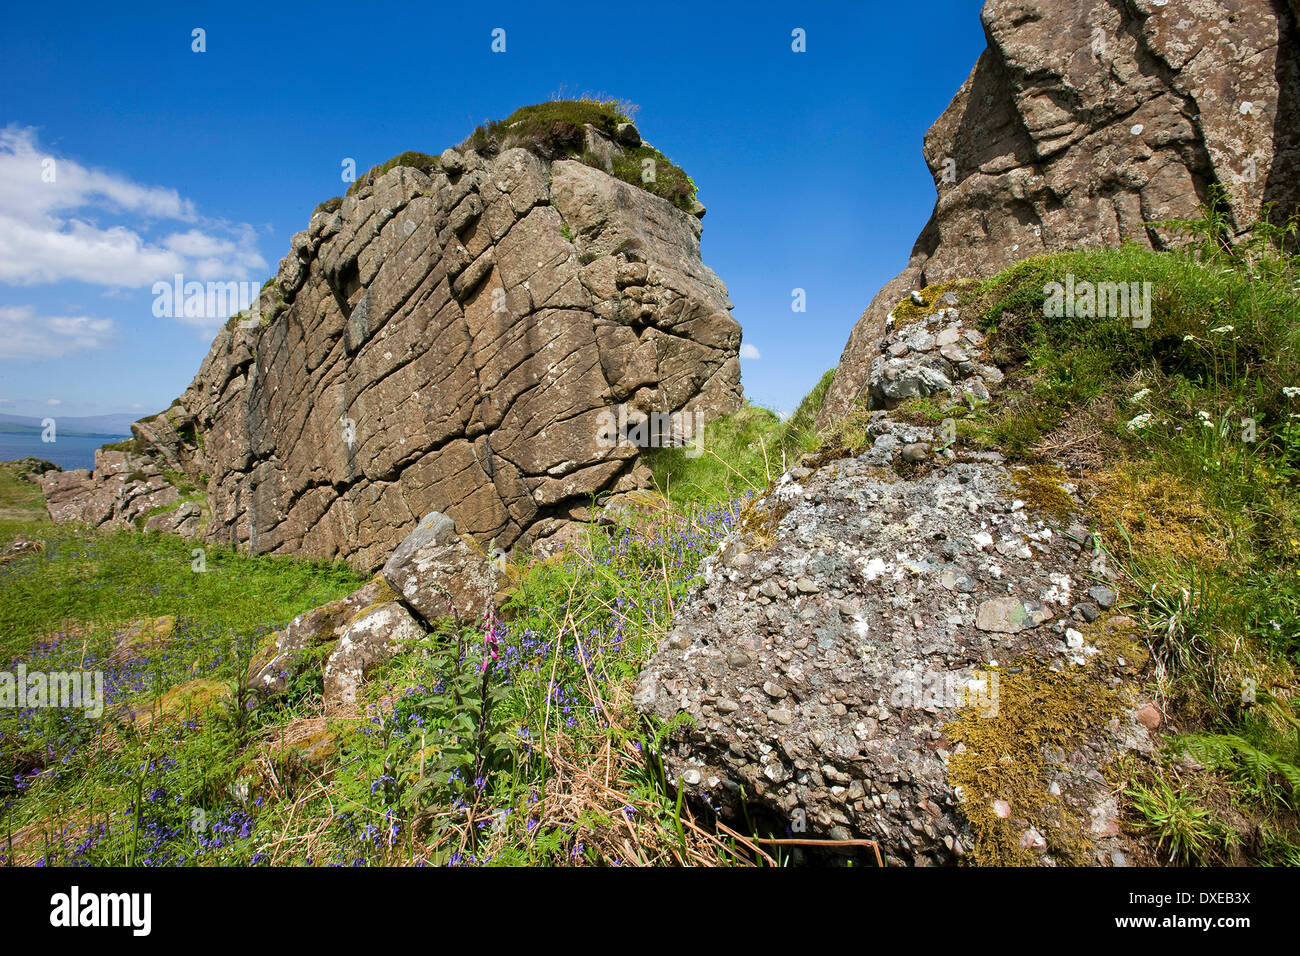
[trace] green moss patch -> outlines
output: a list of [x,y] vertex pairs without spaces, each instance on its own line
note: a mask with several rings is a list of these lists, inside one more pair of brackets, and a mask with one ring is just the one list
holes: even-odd
[[917,304],[910,295],[897,304],[891,312],[895,321],[895,328],[900,329],[925,319],[943,307],[940,302],[944,295],[951,292],[958,297],[959,304],[962,300],[962,292],[974,289],[978,285],[972,279],[960,279],[928,286],[918,291],[923,303]]
[[[950,754],[948,781],[963,796],[961,810],[971,824],[976,843],[969,861],[981,865],[1036,865],[1040,860],[1035,850],[1019,846],[1022,832],[1031,825],[1047,840],[1047,852],[1066,864],[1083,865],[1090,862],[1087,822],[1059,796],[1051,793],[1052,771],[1047,754],[1056,749],[1067,754],[1085,740],[1102,737],[1110,720],[1120,714],[1124,701],[1120,692],[1110,685],[1110,671],[1097,662],[1114,658],[1113,646],[1119,641],[1127,661],[1142,660],[1141,649],[1117,634],[1096,645],[1103,651],[1091,664],[1055,672],[1039,660],[1023,660],[998,671],[997,716],[989,717],[977,709],[962,711],[944,730],[949,741],[962,747]],[[1009,817],[1000,817],[993,806],[999,799],[1010,805]],[[1090,628],[1089,642],[1102,641],[1103,628]]]
[[[439,162],[438,157],[416,151],[405,151],[372,168],[365,174],[349,185],[345,195],[351,195],[363,185],[375,181],[393,169],[402,166],[420,169],[427,172],[434,168]],[[333,202],[332,198],[316,208],[319,210]]]

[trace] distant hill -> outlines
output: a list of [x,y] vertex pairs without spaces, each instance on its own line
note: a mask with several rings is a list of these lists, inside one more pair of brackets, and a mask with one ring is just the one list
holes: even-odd
[[[58,433],[69,437],[84,436],[98,436],[113,438],[131,434],[130,426],[139,416],[123,413],[92,416],[70,416],[50,415],[56,420]],[[0,414],[0,433],[23,434],[41,431],[43,418],[39,417],[9,414]]]

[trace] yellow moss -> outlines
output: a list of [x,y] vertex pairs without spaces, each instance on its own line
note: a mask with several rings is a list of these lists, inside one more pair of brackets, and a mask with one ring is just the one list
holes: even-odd
[[305,765],[315,767],[322,765],[339,752],[339,745],[334,732],[327,728],[323,728],[297,739],[286,740],[281,750],[292,751]]
[[162,646],[170,637],[175,627],[175,618],[172,614],[140,622],[123,632],[117,645],[119,654],[132,654],[141,653]]
[[872,412],[863,402],[858,402],[844,415],[833,422],[821,436],[823,444],[833,449],[845,449],[852,455],[856,455],[872,445],[872,439],[867,430]]
[[1149,467],[1127,462],[1109,472],[1092,474],[1091,482],[1096,492],[1089,505],[1099,519],[1102,534],[1114,540],[1117,525],[1123,528],[1134,552],[1148,556],[1170,556],[1215,567],[1228,558],[1232,530],[1229,522],[1206,502],[1198,490],[1174,474],[1153,471]]
[[738,517],[736,526],[757,550],[766,550],[775,544],[777,527],[782,519],[790,510],[791,505],[765,499],[761,499],[745,506]]
[[1071,495],[1063,487],[1069,478],[1057,465],[1031,465],[1012,470],[1010,475],[1015,488],[1015,495],[1025,502],[1026,507],[1061,520],[1068,518],[1077,508]]
[[914,302],[909,294],[892,311],[896,329],[900,329],[920,321],[933,314],[940,308],[939,301],[949,291],[956,293],[976,284],[972,279],[960,279],[928,286],[919,291],[924,304],[919,305]]
[[[1098,737],[1126,703],[1122,692],[1109,683],[1112,675],[1139,673],[1147,658],[1128,630],[1095,624],[1088,627],[1085,640],[1101,652],[1090,663],[1055,672],[1039,660],[1022,660],[998,671],[997,715],[990,718],[977,709],[964,710],[944,728],[948,741],[965,749],[950,755],[948,781],[964,799],[961,807],[977,840],[969,861],[981,865],[1035,865],[1039,854],[1018,844],[1024,828],[1011,821],[1026,821],[1047,839],[1047,851],[1063,864],[1089,863],[1088,820],[1048,790],[1053,778],[1044,751],[1058,747],[1068,754],[1081,740]],[[1001,819],[992,808],[995,800],[1005,800],[1011,807],[1010,817]],[[1127,662],[1122,668],[1116,662],[1120,657]]]
[[379,592],[374,600],[351,615],[347,622],[349,626],[369,612],[382,605],[395,602],[400,600],[400,596],[380,573],[371,581],[379,583]]
[[150,709],[139,712],[134,719],[138,726],[145,727],[157,720],[168,720],[178,718],[186,718],[200,714],[230,696],[230,686],[220,681],[204,678],[175,686],[166,691]]

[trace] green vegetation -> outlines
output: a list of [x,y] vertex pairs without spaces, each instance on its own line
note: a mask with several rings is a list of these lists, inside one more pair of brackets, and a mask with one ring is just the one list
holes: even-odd
[[213,546],[202,548],[204,572],[194,571],[196,544],[171,535],[142,535],[128,531],[95,534],[39,522],[26,530],[39,534],[44,546],[40,555],[7,565],[0,607],[0,658],[7,659],[27,652],[50,632],[50,624],[111,629],[139,618],[173,615],[194,621],[196,628],[234,635],[284,621],[298,613],[356,589],[366,580],[344,565],[324,565],[296,559],[246,555]]
[[705,425],[702,447],[664,448],[647,453],[643,458],[652,470],[659,492],[682,504],[717,504],[732,500],[741,495],[762,492],[773,479],[795,464],[802,455],[816,451],[822,444],[813,424],[833,377],[833,370],[827,372],[784,423],[775,413],[757,406],[749,406]]
[[[374,181],[396,167],[402,166],[416,168],[428,171],[438,164],[438,157],[415,151],[405,151],[372,168],[349,185],[344,195],[350,195],[364,184]],[[317,207],[317,210],[333,211],[328,208],[336,199],[331,199]],[[341,199],[338,203],[341,207]]]
[[[598,167],[599,163],[586,152],[585,127],[588,123],[612,139],[620,123],[631,122],[629,115],[637,107],[614,100],[584,99],[556,100],[519,108],[503,120],[490,121],[479,126],[458,148],[470,149],[491,157],[513,147],[523,147],[547,159],[570,158]],[[683,170],[655,148],[643,144],[636,147],[625,147],[623,156],[615,158],[612,173],[618,178],[667,200],[687,212],[693,211],[697,190],[694,182]],[[346,196],[398,166],[412,167],[428,171],[438,165],[439,157],[415,151],[406,151],[372,168],[348,186]],[[336,211],[343,202],[339,196],[318,204],[312,214]],[[226,328],[232,328],[237,317],[232,317]]]
[[[19,660],[31,671],[102,671],[105,707],[102,717],[60,709],[0,710],[0,856],[11,861],[93,862],[104,865],[187,862],[201,847],[208,862],[248,862],[230,849],[246,815],[245,804],[231,785],[246,758],[243,754],[264,728],[263,715],[231,707],[238,679],[253,650],[294,615],[354,590],[363,579],[346,566],[238,554],[212,546],[202,549],[177,537],[129,532],[91,533],[34,519],[17,530],[41,545],[0,567],[0,657],[7,671]],[[192,816],[212,813],[212,826],[191,831]],[[1,486],[7,501],[12,490],[7,469]]]
[[312,217],[320,213],[333,213],[342,207],[343,197],[333,197],[321,203],[313,210]]
[[55,468],[51,463],[33,458],[14,461],[0,462],[0,547],[29,530],[39,531],[49,524],[43,496],[39,486],[28,477]]
[[[589,124],[613,140],[618,124],[631,122],[628,114],[636,108],[613,100],[579,99],[552,101],[520,108],[504,119],[481,124],[459,148],[474,150],[485,155],[495,155],[509,148],[522,147],[548,159],[564,158],[575,159],[598,168],[600,164],[586,152],[585,126]],[[692,212],[697,190],[692,179],[661,152],[646,144],[635,147],[623,147],[623,155],[614,159],[612,172],[614,176],[671,202],[686,212]]]
[[[1179,862],[1295,862],[1300,844],[1295,769],[1300,763],[1300,729],[1292,703],[1300,654],[1300,303],[1300,261],[1279,251],[1295,230],[1261,223],[1251,241],[1232,249],[1215,240],[1216,216],[1208,211],[1202,220],[1170,224],[1197,239],[1178,252],[1158,253],[1132,246],[1029,258],[979,286],[960,289],[964,313],[978,315],[994,359],[1009,372],[991,403],[971,408],[936,397],[905,403],[903,413],[931,423],[950,417],[957,421],[957,449],[996,447],[1029,468],[1016,481],[1051,512],[1054,492],[1066,478],[1080,486],[1107,556],[1126,584],[1127,612],[1142,622],[1155,662],[1150,689],[1168,720],[1188,734],[1171,736],[1161,761],[1127,770],[1134,832],[1153,834],[1163,850]],[[1054,316],[1044,309],[1050,283],[1065,283],[1067,274],[1076,282],[1151,283],[1151,325],[1130,317]],[[1067,468],[1054,479],[1041,470],[1058,460]]]
[[619,179],[641,188],[672,203],[685,212],[692,212],[697,196],[697,188],[693,179],[656,148],[643,144],[636,147],[625,147],[623,156],[615,158],[612,165],[612,174]]

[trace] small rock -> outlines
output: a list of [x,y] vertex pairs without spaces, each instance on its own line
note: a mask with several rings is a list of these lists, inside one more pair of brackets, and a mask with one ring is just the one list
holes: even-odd
[[1046,841],[1042,834],[1035,828],[1031,827],[1023,833],[1019,843],[1020,848],[1041,851],[1046,850]]
[[1158,709],[1152,703],[1148,703],[1138,710],[1136,716],[1138,721],[1149,731],[1153,731],[1157,729],[1161,722],[1161,715]]
[[1029,617],[1023,602],[1013,597],[989,599],[981,603],[977,611],[976,626],[979,630],[998,633],[1016,633],[1023,630]]
[[1095,586],[1088,589],[1087,594],[1103,609],[1109,609],[1116,603],[1117,595],[1115,591],[1109,588],[1102,586]]

